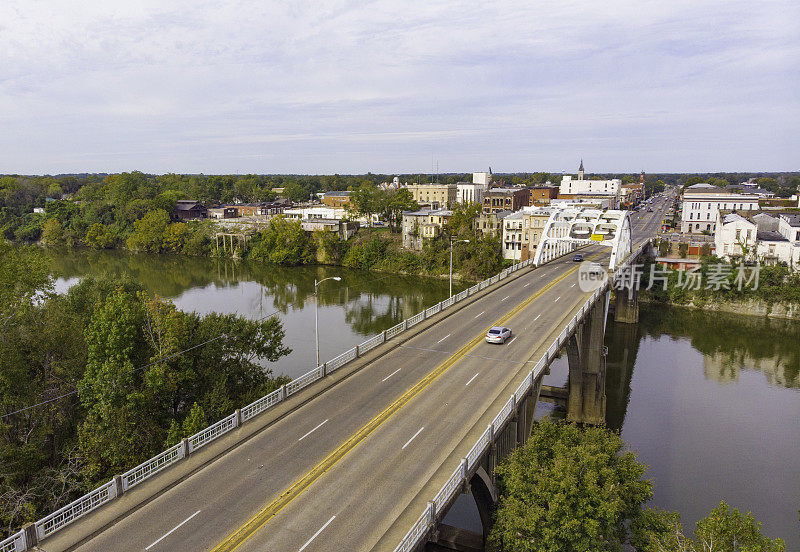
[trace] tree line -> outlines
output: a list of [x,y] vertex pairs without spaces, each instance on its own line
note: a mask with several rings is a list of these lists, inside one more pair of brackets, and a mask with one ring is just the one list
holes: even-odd
[[152,295],[131,280],[115,278],[84,279],[64,294],[56,295],[39,250],[0,244],[0,367],[0,520],[9,532],[54,510],[114,475],[119,474],[240,407],[276,389],[289,378],[275,376],[261,365],[291,352],[283,345],[284,329],[276,318],[253,321],[234,315],[183,313],[169,302]]

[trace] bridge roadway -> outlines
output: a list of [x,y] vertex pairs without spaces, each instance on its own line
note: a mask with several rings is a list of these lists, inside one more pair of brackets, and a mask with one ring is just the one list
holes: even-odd
[[[74,549],[79,551],[196,552],[205,550],[250,552],[279,551],[342,551],[393,550],[430,500],[533,364],[588,295],[577,286],[577,264],[568,256],[527,272],[464,307],[456,316],[449,316],[310,401]],[[655,233],[660,223],[661,207],[633,219],[634,243]],[[513,328],[515,337],[503,346],[489,345],[482,338],[487,328],[498,323]],[[582,250],[585,257],[607,262],[609,250],[593,245]],[[61,539],[57,536],[42,545],[47,552],[57,552]]]

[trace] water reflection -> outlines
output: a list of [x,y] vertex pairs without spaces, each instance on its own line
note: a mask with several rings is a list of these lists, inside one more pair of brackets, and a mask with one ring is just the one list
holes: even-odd
[[[168,255],[131,254],[126,252],[84,250],[52,251],[48,253],[51,271],[58,278],[61,291],[84,275],[130,276],[155,294],[173,300],[178,307],[186,311],[238,313],[256,319],[278,312],[287,331],[286,343],[295,352],[268,366],[273,372],[296,376],[314,367],[314,281],[331,276],[341,276],[341,282],[326,281],[319,289],[320,357],[328,359],[413,315],[447,297],[447,282],[436,279],[376,273],[335,267],[287,267],[238,261]],[[454,283],[454,291],[460,291],[465,285]]]

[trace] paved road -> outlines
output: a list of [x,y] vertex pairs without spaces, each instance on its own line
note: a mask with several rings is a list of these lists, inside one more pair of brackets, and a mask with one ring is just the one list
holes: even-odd
[[[572,314],[588,296],[577,287],[576,265],[569,257],[529,271],[409,341],[290,414],[79,547],[80,551],[196,552],[203,550],[275,551],[392,550],[419,512],[415,509],[427,487],[436,484],[437,476],[453,472],[447,458],[474,441],[469,434],[486,429],[481,419],[496,414],[495,402],[503,403],[535,361]],[[633,218],[634,244],[660,227],[660,209]],[[487,328],[499,322],[512,328],[516,337],[502,346],[486,344],[482,339]],[[584,250],[585,257],[607,262],[608,250],[595,245]]]

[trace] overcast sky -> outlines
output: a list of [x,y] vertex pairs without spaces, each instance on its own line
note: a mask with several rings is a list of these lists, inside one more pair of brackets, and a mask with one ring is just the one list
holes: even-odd
[[575,171],[582,156],[588,171],[715,171],[800,169],[800,4],[797,0],[523,1],[303,1],[5,0],[0,3],[0,173],[116,172],[136,169],[156,173],[384,173],[429,172],[437,161],[440,172],[496,171]]

